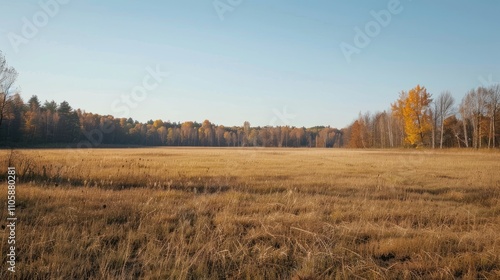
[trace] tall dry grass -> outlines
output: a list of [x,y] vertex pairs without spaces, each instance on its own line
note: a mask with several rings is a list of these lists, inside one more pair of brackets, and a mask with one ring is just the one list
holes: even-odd
[[[455,279],[500,278],[500,152],[375,150],[364,151],[313,149],[211,149],[189,148],[175,149],[155,148],[151,149],[69,150],[23,150],[14,152],[13,164],[17,167],[20,181],[18,188],[18,271],[15,276],[20,279],[383,279]],[[4,229],[0,246],[4,265],[7,233]],[[5,268],[0,273],[2,280],[9,276]],[[5,195],[1,195],[1,203],[6,210]],[[6,211],[1,211],[0,219],[6,221]],[[10,151],[0,151],[6,159]],[[2,162],[1,170],[6,170],[7,162]]]

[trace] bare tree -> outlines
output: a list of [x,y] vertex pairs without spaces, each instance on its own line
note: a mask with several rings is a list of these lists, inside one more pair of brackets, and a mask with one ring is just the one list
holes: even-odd
[[496,116],[500,107],[500,84],[492,85],[488,90],[487,100],[488,114],[490,119],[490,123],[488,143],[488,148],[490,148],[491,144],[494,149],[496,145]]
[[469,140],[467,130],[467,122],[470,118],[471,114],[470,111],[470,101],[469,94],[467,94],[462,100],[462,101],[460,105],[459,110],[462,120],[464,136],[464,143],[467,148],[469,147]]
[[472,134],[472,146],[475,148],[481,148],[482,144],[482,126],[481,128],[482,121],[481,121],[486,114],[486,102],[488,90],[483,87],[479,87],[479,88],[471,90],[468,93],[464,98],[460,107],[460,114],[462,115],[464,123],[464,135],[467,133],[466,128],[466,121],[469,120],[472,126],[473,133]]
[[453,114],[453,106],[455,101],[453,97],[450,92],[446,91],[440,94],[437,99],[435,104],[436,108],[436,113],[440,123],[440,148],[442,149],[443,145],[444,125],[444,120]]
[[486,104],[488,93],[488,89],[483,87],[479,87],[476,92],[477,92],[475,99],[474,106],[475,104],[474,111],[474,115],[476,119],[477,130],[476,135],[477,138],[476,143],[476,148],[481,148],[482,146],[482,136],[483,131],[482,126],[482,121],[483,117],[487,115],[486,108],[487,110],[487,102]]
[[436,148],[435,147],[436,139],[436,133],[439,117],[438,111],[438,107],[436,102],[433,102],[433,106],[428,109],[428,113],[430,117],[432,120],[432,131],[431,135],[432,149]]
[[6,111],[7,106],[6,105],[10,95],[12,94],[12,87],[17,78],[18,74],[16,70],[12,67],[9,67],[2,53],[0,51],[0,127],[1,127]]

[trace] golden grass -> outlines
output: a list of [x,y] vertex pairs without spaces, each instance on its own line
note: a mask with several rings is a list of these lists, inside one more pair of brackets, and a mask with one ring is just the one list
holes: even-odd
[[[500,152],[444,151],[297,149],[251,149],[151,148],[147,149],[21,150],[15,152],[13,162],[23,183],[18,185],[18,279],[275,279],[453,279],[500,278]],[[0,248],[3,257],[7,251],[7,230],[3,230]],[[5,209],[6,188],[2,187],[1,203]],[[6,268],[0,272],[0,279],[8,277]],[[0,151],[2,158],[7,158],[10,151]],[[7,212],[3,209],[0,218],[5,221]],[[6,170],[7,163],[2,161],[2,170]]]

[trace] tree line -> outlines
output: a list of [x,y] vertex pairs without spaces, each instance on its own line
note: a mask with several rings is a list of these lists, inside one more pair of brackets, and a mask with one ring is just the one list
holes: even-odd
[[103,145],[180,146],[219,146],[241,147],[248,146],[271,147],[342,147],[342,131],[334,128],[321,126],[309,128],[302,127],[280,126],[251,127],[249,122],[245,122],[242,126],[227,127],[214,124],[207,120],[201,123],[188,121],[182,123],[159,120],[151,120],[145,123],[140,122],[131,118],[116,118],[111,115],[101,115],[86,112],[80,109],[73,109],[68,102],[46,101],[42,103],[35,94],[25,102],[17,90],[13,86],[18,74],[14,68],[7,65],[5,58],[0,51],[0,146],[10,146],[14,145],[29,146],[45,146],[69,144],[75,144],[82,147],[93,147]]
[[68,102],[40,101],[35,94],[25,102],[19,93],[13,87],[18,75],[14,68],[8,66],[4,56],[0,53],[0,147],[16,145],[31,146],[45,146],[67,144],[75,144],[80,147],[94,147],[102,145],[179,146],[254,147],[323,147],[376,148],[413,147],[428,147],[433,148],[456,147],[491,148],[500,147],[499,127],[500,119],[500,84],[469,90],[458,106],[450,92],[443,92],[434,100],[426,88],[419,85],[408,91],[402,91],[397,99],[387,111],[362,114],[346,128],[340,129],[322,126],[311,127],[277,126],[252,127],[248,121],[241,126],[224,127],[206,120],[201,123],[189,121],[183,123],[157,120],[142,123],[131,118],[116,118],[111,115],[99,115],[72,108]]
[[245,122],[242,126],[227,127],[214,124],[207,120],[201,123],[190,121],[180,123],[158,120],[151,120],[145,123],[140,122],[131,118],[116,118],[110,115],[102,115],[90,113],[78,109],[74,109],[65,101],[58,104],[54,101],[45,101],[42,105],[37,96],[32,96],[26,103],[17,92],[6,99],[4,119],[0,125],[0,142],[4,145],[15,143],[23,145],[33,145],[79,143],[83,146],[116,145],[173,146],[192,146],[243,147],[247,146],[270,147],[342,147],[342,130],[326,127],[315,127],[311,128],[284,126],[251,127],[249,122]]
[[344,138],[343,143],[350,148],[377,148],[400,147],[422,147],[437,148],[454,147],[491,148],[500,147],[500,92],[500,85],[496,84],[488,87],[479,87],[466,93],[461,102],[457,104],[449,91],[442,92],[434,99],[427,89],[419,85],[408,91],[402,91],[396,101],[390,105],[390,109],[382,112],[359,114],[358,118],[344,130]]

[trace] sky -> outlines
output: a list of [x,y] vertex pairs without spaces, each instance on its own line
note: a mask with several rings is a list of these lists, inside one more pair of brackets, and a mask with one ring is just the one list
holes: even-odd
[[472,88],[500,81],[500,0],[473,1],[419,1],[403,0],[361,1],[235,0],[129,1],[66,0],[14,1],[0,0],[0,49],[9,64],[20,72],[16,86],[25,100],[35,94],[42,100],[68,101],[72,107],[95,113],[133,118],[142,122],[152,119],[176,122],[209,120],[213,123],[234,126],[249,120],[252,126],[283,125],[310,127],[320,125],[342,128],[350,124],[360,112],[388,110],[402,90],[408,91],[419,83],[435,96],[448,89],[458,101]]

